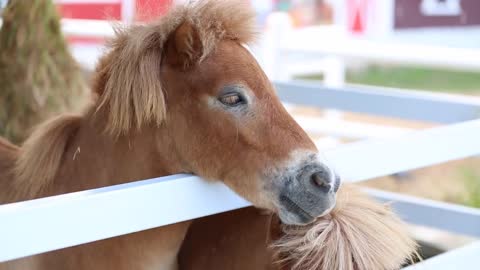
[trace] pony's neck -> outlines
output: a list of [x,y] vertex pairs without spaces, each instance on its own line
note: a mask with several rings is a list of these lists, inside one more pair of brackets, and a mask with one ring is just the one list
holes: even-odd
[[173,146],[169,138],[161,128],[152,128],[146,127],[126,135],[116,138],[104,132],[104,118],[87,114],[74,135],[72,136],[64,153],[63,161],[56,176],[50,192],[57,194],[101,187],[178,173],[185,172],[175,156]]

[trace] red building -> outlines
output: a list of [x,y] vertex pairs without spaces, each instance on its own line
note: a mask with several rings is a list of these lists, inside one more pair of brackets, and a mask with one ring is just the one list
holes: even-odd
[[56,1],[63,18],[85,19],[106,20],[119,20],[127,22],[133,21],[147,21],[157,17],[166,11],[171,4],[173,0],[58,0]]

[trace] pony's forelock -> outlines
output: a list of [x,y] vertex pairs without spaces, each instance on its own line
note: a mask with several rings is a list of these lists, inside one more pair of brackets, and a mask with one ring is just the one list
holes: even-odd
[[182,23],[187,22],[194,26],[200,39],[202,51],[199,60],[200,62],[211,53],[220,40],[228,39],[247,44],[254,40],[256,35],[255,28],[255,15],[253,11],[244,0],[223,1],[211,0],[197,1],[181,6],[175,7],[157,21],[148,25],[137,25],[126,28],[116,28],[116,37],[109,41],[109,51],[99,62],[93,86],[94,90],[100,98],[96,110],[106,109],[108,119],[106,128],[111,134],[118,135],[128,132],[132,127],[140,128],[144,123],[152,122],[159,125],[165,117],[166,111],[165,99],[160,78],[160,65],[165,43],[169,37]]

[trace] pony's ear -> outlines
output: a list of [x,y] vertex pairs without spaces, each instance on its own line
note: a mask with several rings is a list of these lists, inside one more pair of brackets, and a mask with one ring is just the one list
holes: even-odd
[[183,69],[187,69],[192,66],[196,64],[201,58],[203,54],[203,45],[200,38],[198,30],[195,27],[191,22],[185,21],[172,33],[168,39],[167,43],[166,58],[167,63],[175,67]]

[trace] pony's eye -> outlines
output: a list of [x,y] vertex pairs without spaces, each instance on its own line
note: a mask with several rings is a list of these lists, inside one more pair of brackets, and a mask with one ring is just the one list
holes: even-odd
[[245,104],[245,100],[240,94],[236,93],[231,93],[221,96],[219,99],[219,101],[225,105],[230,106],[236,106],[241,104]]

